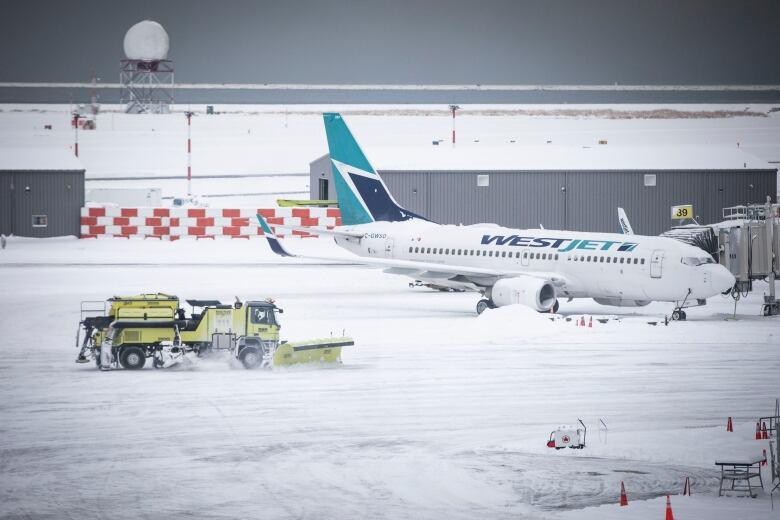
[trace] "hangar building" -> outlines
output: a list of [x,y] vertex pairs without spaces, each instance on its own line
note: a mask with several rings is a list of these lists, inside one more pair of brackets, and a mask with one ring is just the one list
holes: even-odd
[[84,204],[84,184],[85,170],[78,159],[67,148],[55,149],[26,148],[0,149],[0,234],[30,237],[48,237],[80,234],[80,209]]
[[[618,232],[617,207],[624,207],[636,233],[656,235],[672,227],[670,206],[691,204],[700,223],[720,222],[722,208],[752,202],[763,203],[768,195],[774,199],[777,194],[777,169],[738,148],[686,147],[625,147],[606,145],[582,147],[506,145],[502,147],[465,143],[456,148],[446,145],[415,148],[378,148],[366,150],[369,159],[378,171],[399,204],[436,222],[450,224],[494,223],[515,228],[544,228],[604,232]],[[310,194],[312,199],[336,199],[329,158],[327,154],[310,163]]]

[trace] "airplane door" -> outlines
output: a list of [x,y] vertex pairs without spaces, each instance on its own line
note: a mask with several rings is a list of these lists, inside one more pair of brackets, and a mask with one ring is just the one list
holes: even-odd
[[651,278],[661,278],[662,274],[662,264],[664,256],[664,250],[654,250],[651,257],[650,268],[650,274]]
[[394,257],[393,256],[394,243],[394,239],[390,237],[386,239],[385,248],[385,257],[390,258]]
[[521,258],[521,265],[524,266],[528,266],[529,264],[529,256],[530,254],[527,248],[522,249]]

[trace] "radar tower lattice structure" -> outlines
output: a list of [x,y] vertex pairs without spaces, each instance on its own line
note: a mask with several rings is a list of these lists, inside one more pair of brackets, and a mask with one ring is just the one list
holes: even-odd
[[152,113],[157,114],[170,112],[170,106],[174,101],[174,62],[167,58],[169,47],[169,38],[164,28],[156,22],[145,20],[133,26],[127,32],[124,39],[125,59],[120,60],[120,103],[124,105],[126,113]]

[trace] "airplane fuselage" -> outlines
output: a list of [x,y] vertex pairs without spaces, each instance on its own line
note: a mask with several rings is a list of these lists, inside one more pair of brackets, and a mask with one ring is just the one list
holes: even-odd
[[[559,297],[587,297],[623,301],[681,301],[685,299],[705,299],[729,289],[733,283],[733,277],[724,267],[714,263],[705,252],[695,247],[664,237],[533,229],[512,229],[494,225],[453,226],[414,220],[400,222],[378,222],[342,227],[346,231],[362,233],[361,239],[337,237],[335,242],[359,256],[425,262],[456,266],[488,268],[521,274],[557,275],[561,279],[555,291]],[[443,285],[481,290],[472,283],[459,284],[455,281]],[[426,280],[422,281],[441,283],[435,279]]]

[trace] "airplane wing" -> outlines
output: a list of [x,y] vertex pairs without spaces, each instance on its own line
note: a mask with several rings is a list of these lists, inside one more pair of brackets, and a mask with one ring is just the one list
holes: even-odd
[[[306,256],[311,259],[332,262],[348,262],[384,269],[387,273],[404,275],[423,280],[441,282],[443,286],[449,281],[457,285],[465,285],[472,284],[476,286],[484,287],[493,285],[498,279],[524,276],[546,280],[556,286],[563,286],[567,282],[563,277],[555,273],[547,272],[534,272],[490,269],[477,267],[384,258],[370,258],[357,256],[347,259],[340,257],[314,257]],[[287,251],[282,245],[262,216],[258,214],[257,218],[272,250],[281,256],[298,256]],[[287,226],[287,228],[302,229],[312,229]]]

